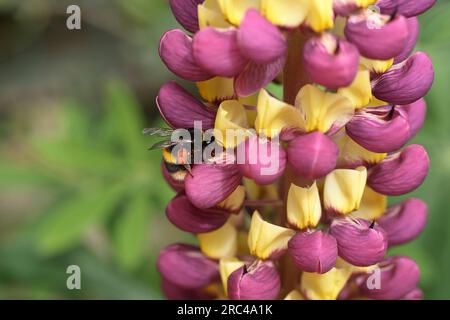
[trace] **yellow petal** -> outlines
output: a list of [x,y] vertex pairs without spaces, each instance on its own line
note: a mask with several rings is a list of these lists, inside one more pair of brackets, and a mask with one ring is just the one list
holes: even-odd
[[333,268],[328,272],[324,274],[312,273],[303,272],[301,279],[301,287],[302,291],[308,299],[315,300],[336,300],[339,294],[344,287],[351,275],[351,271],[347,269],[341,269]]
[[353,107],[357,109],[365,107],[369,103],[372,98],[372,93],[370,79],[370,72],[367,70],[359,70],[355,79],[352,84],[348,87],[339,89],[337,92],[349,98],[352,103]]
[[220,259],[219,265],[222,284],[226,295],[228,294],[227,291],[227,284],[228,278],[233,272],[242,267],[245,263],[236,258],[232,257],[233,258],[226,258]]
[[257,115],[256,107],[258,102],[258,93],[257,93],[247,97],[239,97],[238,100],[242,105],[254,107],[254,109],[246,109],[248,121],[248,125],[250,128],[254,128]]
[[319,0],[321,1],[311,0],[310,3],[310,9],[307,16],[305,23],[311,27],[314,31],[319,32],[329,29],[333,28],[334,24],[333,0]]
[[295,233],[293,230],[268,223],[263,220],[258,212],[256,210],[252,217],[248,239],[248,244],[251,254],[261,259],[267,259],[272,255],[285,250],[290,239]]
[[361,66],[362,65],[370,71],[379,74],[385,73],[389,68],[393,66],[394,59],[386,60],[374,60],[363,57],[361,57],[360,62]]
[[197,86],[200,94],[203,99],[209,102],[213,103],[217,103],[225,100],[229,100],[235,98],[234,87],[234,80],[231,78],[216,77],[202,82],[197,82]]
[[336,142],[339,148],[339,153],[338,166],[345,166],[350,163],[351,164],[360,164],[365,163],[370,165],[379,163],[386,158],[387,154],[385,153],[375,153],[368,150],[358,144],[347,135],[345,134],[338,140]]
[[199,25],[200,29],[207,27],[223,28],[227,28],[232,27],[226,20],[221,10],[218,0],[207,0],[202,4],[198,5],[198,13]]
[[227,211],[235,213],[239,211],[242,207],[245,199],[246,193],[245,187],[243,186],[238,186],[233,193],[229,196],[222,202],[217,207],[222,208],[227,210]]
[[346,269],[352,272],[353,273],[366,273],[371,272],[379,266],[376,264],[371,266],[365,267],[361,267],[355,266],[351,264],[343,259],[339,257],[338,256],[336,263],[336,268],[341,269]]
[[214,134],[216,141],[226,148],[234,148],[239,144],[245,141],[248,137],[250,133],[247,129],[248,125],[247,114],[243,105],[235,100],[229,100],[222,102],[217,112],[215,123],[215,129]]
[[278,200],[279,198],[277,187],[274,185],[260,185],[256,184],[253,180],[244,178],[244,185],[246,188],[247,194],[247,198],[250,200]]
[[304,123],[299,110],[292,106],[273,97],[264,89],[262,89],[259,94],[257,109],[257,117],[255,123],[256,132],[261,133],[270,138],[277,136],[283,129],[296,128],[302,130],[304,127]]
[[311,0],[262,0],[261,7],[263,15],[270,21],[274,24],[279,26],[290,27],[297,27],[303,23],[309,11],[310,5]]
[[316,182],[309,188],[302,188],[295,185],[291,184],[288,195],[287,206],[287,214],[289,223],[294,226],[300,229],[313,228],[317,226],[321,217],[321,202]]
[[354,109],[352,106],[351,101],[344,96],[334,93],[324,92],[317,87],[312,85],[305,85],[299,92],[296,98],[296,106],[300,109],[306,125],[306,130],[309,132],[318,130],[324,133],[328,131],[334,124],[339,125],[343,125],[351,119],[354,113]]
[[378,99],[374,96],[373,96],[371,100],[367,106],[368,107],[376,107],[389,105],[389,103]]
[[366,183],[367,177],[367,169],[364,167],[359,167],[356,169],[339,169],[335,170],[326,176],[324,188],[324,204],[326,209],[341,214],[347,214],[353,212],[359,208]]
[[353,218],[361,218],[367,220],[375,220],[381,217],[385,212],[387,208],[387,198],[386,196],[376,192],[372,189],[370,187],[366,186],[362,199],[361,204],[359,209],[351,214]]
[[283,299],[286,300],[305,300],[305,299],[302,294],[298,291],[297,290],[293,290]]
[[229,220],[226,224],[217,230],[208,233],[198,234],[197,237],[198,238],[201,251],[207,256],[213,259],[219,259],[231,257],[235,256],[237,252],[237,236],[238,234],[235,226]]
[[235,25],[239,25],[244,17],[247,10],[251,8],[260,9],[260,4],[261,0],[219,0],[220,7],[224,15],[229,22]]

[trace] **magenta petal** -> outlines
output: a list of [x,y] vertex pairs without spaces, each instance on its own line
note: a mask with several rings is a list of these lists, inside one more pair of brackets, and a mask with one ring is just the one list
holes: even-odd
[[346,132],[358,144],[371,151],[379,153],[387,153],[396,151],[402,147],[410,138],[410,131],[408,117],[407,113],[400,108],[388,106],[383,107],[369,108],[357,111],[355,115],[352,119],[346,126]]
[[286,54],[287,46],[286,40],[281,32],[255,9],[251,9],[247,11],[244,19],[241,24],[238,31],[238,42],[242,55],[246,57],[256,64],[268,64],[278,59]]
[[198,5],[203,3],[206,0],[170,0],[170,6],[173,13],[177,21],[187,30],[193,33],[197,32],[199,30],[198,13]]
[[422,231],[426,225],[428,214],[428,206],[420,199],[411,198],[399,204],[389,207],[386,213],[378,221],[379,225],[387,232],[389,245],[397,245],[406,243],[416,238]]
[[422,300],[424,299],[424,295],[421,289],[417,288],[415,288],[403,297],[402,300]]
[[403,105],[413,103],[426,95],[433,84],[434,78],[434,71],[431,59],[424,52],[417,52],[401,64],[393,66],[392,68],[382,75],[372,83],[373,93],[378,99],[394,104]]
[[313,232],[302,232],[298,233],[289,241],[288,246],[289,253],[297,267],[306,272],[325,273],[331,270],[336,264],[338,252],[336,239],[330,235],[321,231],[315,231]]
[[394,60],[394,64],[397,64],[403,61],[408,58],[414,49],[416,45],[419,35],[419,27],[420,29],[418,18],[414,17],[412,18],[407,19],[408,31],[408,36],[406,42],[406,43],[401,53],[396,56]]
[[193,205],[201,209],[205,209],[214,207],[227,198],[240,184],[242,176],[236,164],[199,164],[193,166],[192,175],[188,174],[185,180],[185,187],[186,193]]
[[408,25],[405,17],[399,16],[382,26],[371,26],[371,22],[359,16],[354,16],[349,19],[345,29],[346,38],[351,42],[356,45],[363,56],[370,59],[387,60],[393,58],[402,52],[407,40],[408,34]]
[[422,98],[413,103],[406,105],[401,106],[397,106],[397,108],[401,108],[407,113],[408,117],[409,126],[410,132],[410,139],[414,137],[423,126],[425,121],[427,110],[427,105],[424,99]]
[[238,159],[239,167],[242,174],[246,177],[253,180],[258,184],[263,185],[274,183],[279,177],[283,175],[286,165],[286,153],[279,143],[263,140],[256,136],[252,136],[243,143],[244,144],[237,147],[238,154],[243,151],[244,159]]
[[170,71],[182,78],[189,81],[203,81],[211,79],[213,76],[198,65],[195,61],[192,50],[192,39],[181,30],[175,29],[166,32],[161,39],[159,50],[160,57]]
[[229,213],[227,211],[219,209],[200,209],[191,204],[187,196],[183,192],[170,201],[166,209],[166,215],[171,222],[181,230],[197,234],[210,232],[218,229],[225,224],[229,217]]
[[194,121],[201,121],[203,131],[214,128],[216,114],[216,110],[207,107],[174,81],[170,81],[161,87],[156,101],[161,114],[167,123],[174,128],[185,128],[187,129],[194,128]]
[[204,287],[219,279],[219,270],[218,263],[208,258],[200,252],[198,248],[190,245],[182,244],[173,244],[161,251],[157,261],[157,267],[162,276],[176,286],[188,289],[199,289]]
[[209,27],[200,31],[194,36],[193,45],[193,50],[195,59],[199,65],[212,74],[216,76],[227,77],[235,77],[244,69],[248,62],[248,59],[243,56],[240,51],[237,40],[237,32],[235,29],[225,30],[220,30]]
[[[330,34],[327,38],[323,37],[311,38],[305,45],[303,56],[306,70],[312,81],[331,89],[337,89],[341,87],[346,87],[350,86],[357,74],[359,63],[359,53],[357,48],[352,44],[345,40],[339,40]],[[331,53],[323,41],[333,41],[336,46]]]
[[395,256],[396,257],[391,257],[380,263],[381,273],[380,283],[381,285],[379,289],[370,286],[370,281],[368,278],[373,274],[364,275],[361,280],[359,286],[362,294],[367,297],[372,299],[389,300],[395,300],[403,298],[417,287],[420,277],[420,273],[419,268],[413,260],[407,257],[403,257]]
[[277,298],[281,287],[281,281],[277,270],[272,261],[256,261],[249,266],[244,266],[236,270],[229,276],[227,284],[228,295],[231,300],[273,300]]
[[393,196],[403,195],[412,191],[419,187],[425,179],[429,170],[429,158],[425,149],[419,145],[410,145],[400,152],[390,156],[372,168],[369,174],[368,181],[368,185],[373,189],[381,194]]
[[423,13],[432,7],[436,2],[436,0],[379,0],[376,5],[380,8],[382,13],[385,14],[391,15],[395,13],[400,14],[406,17],[413,17],[419,15]]
[[243,71],[243,72],[239,74],[234,83],[235,89],[237,95],[243,97],[249,96],[259,91],[260,89],[265,87],[280,74],[283,69],[286,59],[284,55],[277,60],[269,64],[261,64],[249,63]]
[[377,223],[373,223],[360,219],[343,218],[343,219],[334,220],[330,228],[330,234],[336,238],[338,247],[338,252],[339,256],[348,262],[356,266],[370,266],[379,262],[384,258],[388,247],[386,234],[383,229],[380,228]]
[[287,154],[288,160],[296,174],[309,179],[313,180],[321,178],[325,176],[332,171],[336,167],[339,151],[337,145],[327,136],[319,132],[314,132],[304,135],[298,136],[291,141],[289,143]]
[[200,289],[187,289],[176,285],[172,283],[168,280],[163,277],[162,279],[161,288],[162,291],[168,300],[211,300],[217,298],[207,293]]

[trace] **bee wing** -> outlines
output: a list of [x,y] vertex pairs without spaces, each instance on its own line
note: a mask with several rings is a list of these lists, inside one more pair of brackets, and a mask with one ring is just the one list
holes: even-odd
[[148,150],[152,150],[163,149],[168,148],[174,145],[176,145],[177,144],[171,141],[162,141],[157,143],[156,143],[150,147],[149,146]]
[[147,128],[143,130],[143,134],[151,136],[166,137],[171,136],[173,132],[173,129],[163,128]]

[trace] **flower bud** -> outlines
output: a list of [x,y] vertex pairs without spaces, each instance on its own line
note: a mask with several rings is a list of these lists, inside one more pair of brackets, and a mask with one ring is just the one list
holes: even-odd
[[202,254],[198,248],[190,245],[182,244],[173,244],[161,251],[157,261],[157,267],[162,276],[176,286],[187,289],[198,289],[206,286],[219,279],[219,270],[218,263],[208,258]]
[[248,266],[246,265],[238,269],[231,274],[228,279],[228,295],[231,300],[273,300],[277,298],[281,287],[281,281],[277,270],[272,261],[263,261],[257,260]]
[[335,170],[326,176],[325,181],[323,195],[323,200],[326,212],[333,214],[341,214],[343,215],[351,213],[359,208],[366,184],[367,174],[367,169],[364,167],[359,167],[355,170],[349,169],[339,169]]
[[311,228],[315,228],[320,222],[322,212],[319,191],[316,183],[314,182],[310,188],[302,188],[295,185],[291,184],[288,194],[287,205],[287,217],[289,224],[301,230]]
[[[270,141],[260,138],[254,135],[237,148],[238,159],[239,167],[241,174],[250,179],[254,180],[257,184],[264,185],[270,184],[276,181],[279,177],[283,175],[286,165],[286,151],[282,148],[278,142]],[[240,154],[244,154],[244,159],[239,159]]]
[[389,245],[398,245],[406,243],[416,238],[423,230],[427,222],[428,210],[426,203],[419,199],[411,198],[399,204],[389,207],[386,213],[378,221],[379,225],[386,231]]
[[419,15],[423,13],[432,7],[436,2],[436,0],[412,0],[414,1],[408,0],[379,0],[376,5],[380,8],[383,14],[391,15],[395,13],[400,14],[406,17],[413,17]]
[[429,158],[425,149],[419,145],[410,145],[401,151],[388,157],[380,163],[372,168],[368,180],[368,185],[373,189],[381,194],[393,196],[403,195],[412,191],[419,187],[425,179],[429,170]]
[[181,30],[175,29],[166,32],[161,39],[159,50],[160,57],[170,71],[182,78],[189,81],[205,81],[210,79],[214,76],[205,70],[197,64],[193,55],[192,44],[192,39]]
[[369,16],[361,15],[350,16],[345,29],[346,38],[355,45],[357,46],[361,55],[369,59],[382,60],[387,60],[393,58],[402,52],[407,40],[408,34],[408,26],[406,20],[403,16],[398,16],[390,20],[390,16],[384,16],[372,12]]
[[237,40],[237,31],[234,29],[221,30],[210,27],[207,27],[196,33],[193,39],[193,51],[196,62],[205,70],[211,74],[222,77],[234,77],[240,74],[248,63],[248,59],[243,56],[240,51]]
[[267,222],[263,220],[259,213],[255,211],[252,217],[248,238],[248,244],[251,254],[261,259],[277,258],[283,254],[287,250],[288,242],[295,233],[295,231],[290,229],[281,227]]
[[204,2],[204,0],[170,0],[170,6],[173,13],[176,19],[184,28],[190,32],[194,33],[199,30],[198,15],[198,5]]
[[363,147],[370,151],[378,153],[386,153],[393,152],[401,148],[407,142],[410,137],[410,133],[408,117],[406,112],[400,108],[396,108],[391,106],[386,106],[382,107],[371,107],[357,111],[355,115],[352,119],[346,126],[346,133],[356,142]]
[[322,133],[317,131],[304,135],[300,135],[290,141],[287,153],[289,163],[291,164],[295,173],[305,178],[313,180],[323,177],[332,171],[336,166],[339,151],[337,146],[329,137]]
[[315,231],[313,232],[302,232],[298,233],[289,241],[288,246],[289,253],[297,267],[301,270],[308,272],[325,273],[331,270],[336,265],[336,261],[338,254],[336,239],[330,235],[321,231]]
[[214,128],[217,110],[207,107],[174,81],[170,81],[161,87],[158,96],[156,100],[158,108],[163,118],[171,127],[176,129],[183,128],[187,129],[194,128],[194,122],[196,121],[201,122],[202,128],[204,130]]
[[395,256],[396,257],[391,257],[379,264],[381,270],[380,279],[381,286],[378,289],[368,285],[368,278],[370,274],[364,276],[360,284],[360,289],[364,296],[372,299],[389,300],[395,300],[400,299],[405,296],[417,287],[419,281],[420,275],[419,267],[417,265],[413,260],[407,257],[403,257]]
[[239,27],[237,39],[242,55],[257,64],[267,64],[272,62],[285,55],[287,47],[286,40],[281,32],[255,9],[249,9],[246,13],[244,19]]
[[346,87],[351,85],[357,73],[359,64],[359,53],[357,48],[352,44],[345,40],[337,38],[330,34],[325,34],[321,37],[312,38],[305,44],[303,56],[305,64],[305,68],[312,82],[317,83],[331,89],[337,89],[341,87]]
[[231,274],[238,269],[244,266],[246,264],[242,261],[238,260],[239,259],[232,257],[234,258],[225,258],[221,259],[219,263],[220,269],[220,274],[223,287],[226,294],[228,295],[228,288],[227,290],[228,279]]
[[166,209],[166,215],[171,222],[180,229],[187,232],[196,233],[204,233],[213,231],[218,229],[225,224],[229,217],[229,213],[225,210],[219,209],[199,209],[192,205],[188,198],[184,193],[181,193],[170,201]]
[[412,139],[418,132],[422,127],[425,121],[427,110],[427,105],[424,99],[422,98],[411,104],[396,107],[402,109],[407,113],[408,117],[410,135],[409,138]]
[[393,104],[404,105],[412,103],[418,100],[426,95],[431,87],[434,80],[434,71],[431,59],[424,52],[417,52],[404,62],[394,66],[388,71],[372,82],[372,90],[375,97],[383,101],[387,101]]
[[330,228],[330,234],[336,238],[338,247],[338,255],[342,258],[353,265],[363,267],[370,266],[379,262],[384,258],[388,247],[387,242],[387,234],[375,223],[371,223],[362,219],[355,219],[346,218],[342,219],[334,220]]
[[416,17],[412,17],[412,18],[407,19],[408,29],[408,35],[405,46],[404,47],[402,51],[396,56],[394,60],[394,64],[396,64],[400,63],[409,57],[410,55],[413,51],[417,43],[419,35],[419,22],[417,18]]
[[214,207],[231,195],[240,184],[242,176],[239,172],[238,166],[234,164],[198,164],[193,166],[191,174],[187,174],[185,181],[185,185],[186,193],[193,205],[201,209],[205,209]]

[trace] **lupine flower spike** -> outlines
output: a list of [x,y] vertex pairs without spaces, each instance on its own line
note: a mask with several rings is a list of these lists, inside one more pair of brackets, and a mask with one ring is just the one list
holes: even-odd
[[[434,6],[433,0],[169,0],[175,19],[185,28],[167,31],[161,38],[159,53],[163,62],[177,77],[196,83],[199,95],[192,94],[174,81],[163,84],[156,100],[160,113],[170,129],[148,129],[146,133],[172,139],[154,145],[163,149],[162,172],[167,181],[177,193],[167,206],[166,216],[173,225],[196,236],[199,245],[172,244],[161,251],[157,263],[162,280],[162,290],[169,299],[276,299],[297,300],[320,299],[420,299],[424,296],[418,286],[420,274],[417,264],[408,257],[388,255],[388,248],[415,240],[426,226],[428,207],[421,199],[411,198],[387,207],[387,196],[404,195],[418,188],[426,179],[430,163],[427,152],[422,146],[409,143],[425,123],[427,107],[424,98],[432,85],[435,75],[430,57],[424,52],[413,53],[419,34],[418,16]],[[377,275],[381,286],[373,286],[373,275]]]

